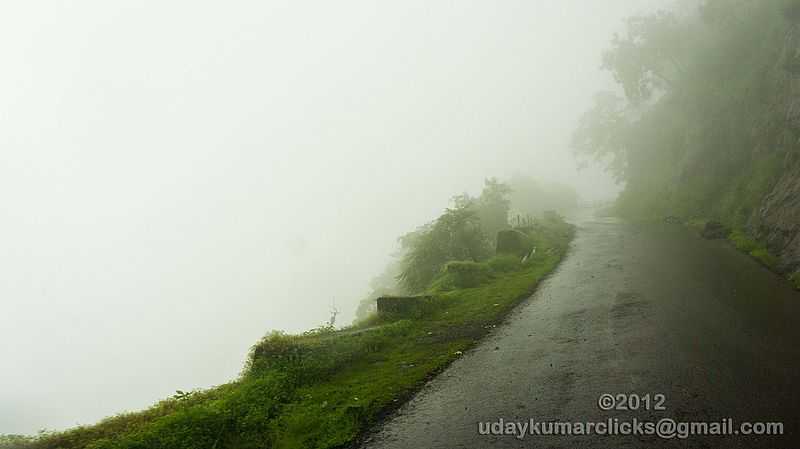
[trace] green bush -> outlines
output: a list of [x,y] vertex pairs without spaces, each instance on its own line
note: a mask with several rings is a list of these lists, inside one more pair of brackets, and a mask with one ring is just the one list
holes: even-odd
[[245,373],[251,375],[259,373],[271,368],[286,368],[290,365],[300,360],[304,354],[309,349],[307,344],[301,343],[301,337],[284,333],[279,331],[273,331],[264,337],[255,345],[251,349],[245,368]]
[[0,449],[23,449],[31,447],[31,443],[33,442],[33,438],[31,437],[19,435],[6,435],[0,434]]
[[418,293],[424,291],[440,273],[447,262],[454,260],[471,260],[480,261],[488,259],[491,253],[489,242],[481,228],[480,221],[470,202],[462,202],[452,209],[447,209],[444,214],[432,223],[404,236],[400,240],[404,253],[401,260],[401,271],[397,279],[404,290],[411,293]]

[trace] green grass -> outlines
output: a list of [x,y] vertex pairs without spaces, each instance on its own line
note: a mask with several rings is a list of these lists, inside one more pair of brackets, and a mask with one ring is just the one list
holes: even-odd
[[446,290],[475,287],[486,283],[493,279],[494,274],[488,263],[482,263],[471,261],[452,261],[445,264],[443,268],[443,272],[434,282],[437,287],[436,290]]
[[754,258],[766,267],[773,270],[777,268],[778,258],[770,253],[767,249],[763,248],[756,248],[749,253],[750,256]]
[[751,238],[743,231],[739,229],[733,230],[728,237],[728,238],[738,250],[749,255],[766,267],[772,270],[776,269],[778,262],[778,258],[771,254],[766,247]]
[[745,253],[749,254],[753,251],[759,249],[759,244],[743,232],[745,231],[737,230],[732,231],[728,238],[734,245],[737,249]]
[[[457,262],[449,274],[445,270],[426,293],[432,295],[437,305],[428,315],[415,319],[388,321],[375,317],[359,325],[337,331],[322,327],[298,336],[272,332],[254,346],[242,376],[229,384],[165,400],[142,412],[124,414],[109,418],[97,424],[44,435],[32,440],[22,440],[16,447],[51,449],[157,449],[290,448],[315,449],[343,447],[353,442],[371,425],[406,400],[428,379],[460,356],[521,301],[530,295],[540,280],[554,269],[565,253],[573,231],[564,221],[551,221],[528,231],[537,244],[537,253],[523,264],[501,256],[479,266]],[[467,273],[479,273],[478,280],[459,283],[452,279],[453,271],[463,276]]]

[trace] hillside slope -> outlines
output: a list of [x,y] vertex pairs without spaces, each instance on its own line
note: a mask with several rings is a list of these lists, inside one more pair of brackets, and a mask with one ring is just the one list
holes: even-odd
[[424,293],[432,300],[423,313],[412,316],[376,316],[369,322],[339,330],[324,326],[298,335],[273,332],[255,345],[241,377],[227,384],[203,391],[181,392],[141,412],[120,414],[90,426],[83,426],[61,432],[46,433],[34,438],[0,436],[0,449],[149,449],[340,448],[352,443],[386,412],[399,406],[433,375],[458,358],[519,303],[529,297],[541,279],[555,268],[566,253],[574,233],[573,228],[559,217],[554,216],[521,229],[537,249],[522,260],[514,255],[500,254],[484,262],[454,261],[447,266],[480,269],[482,277],[462,279],[458,270],[444,270]]

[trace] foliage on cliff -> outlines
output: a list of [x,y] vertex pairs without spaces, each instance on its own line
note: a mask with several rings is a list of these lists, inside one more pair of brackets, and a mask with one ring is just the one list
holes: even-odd
[[797,151],[796,139],[786,122],[785,99],[787,87],[786,69],[779,64],[788,25],[781,4],[775,1],[741,0],[733,1],[707,0],[693,3],[684,10],[664,11],[628,19],[625,33],[615,36],[603,59],[603,67],[611,72],[619,85],[621,94],[606,92],[598,94],[594,106],[585,113],[573,137],[573,147],[578,155],[602,160],[626,187],[618,202],[619,212],[632,216],[661,217],[672,215],[687,217],[702,216],[722,221],[733,227],[745,226],[760,201],[774,183],[787,153]]
[[584,114],[573,136],[572,146],[578,156],[601,160],[625,187],[617,202],[618,213],[627,217],[658,219],[677,216],[688,222],[700,219],[719,221],[740,233],[731,237],[738,247],[743,235],[756,242],[758,248],[747,252],[765,265],[787,274],[800,270],[800,232],[795,224],[800,217],[800,104],[800,0],[703,0],[680,3],[683,7],[628,19],[625,32],[614,37],[602,60],[602,67],[611,72],[619,87],[618,92],[599,93],[593,106]]

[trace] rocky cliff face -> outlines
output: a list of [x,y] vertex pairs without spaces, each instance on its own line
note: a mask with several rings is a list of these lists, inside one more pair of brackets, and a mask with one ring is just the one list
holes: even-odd
[[779,256],[780,263],[778,268],[783,272],[789,273],[797,271],[800,267],[800,160],[795,156],[787,155],[786,166],[780,178],[774,188],[764,199],[760,208],[756,211],[752,221],[752,231],[755,237],[766,242],[771,252]]
[[794,21],[787,31],[781,56],[775,68],[775,81],[781,85],[777,91],[785,93],[778,98],[773,99],[776,111],[771,121],[784,116],[783,122],[770,124],[783,130],[766,144],[780,146],[784,155],[782,171],[771,190],[764,196],[758,209],[754,211],[749,223],[750,232],[757,238],[765,242],[772,253],[779,256],[780,262],[778,267],[782,272],[791,273],[800,271],[800,22]]

